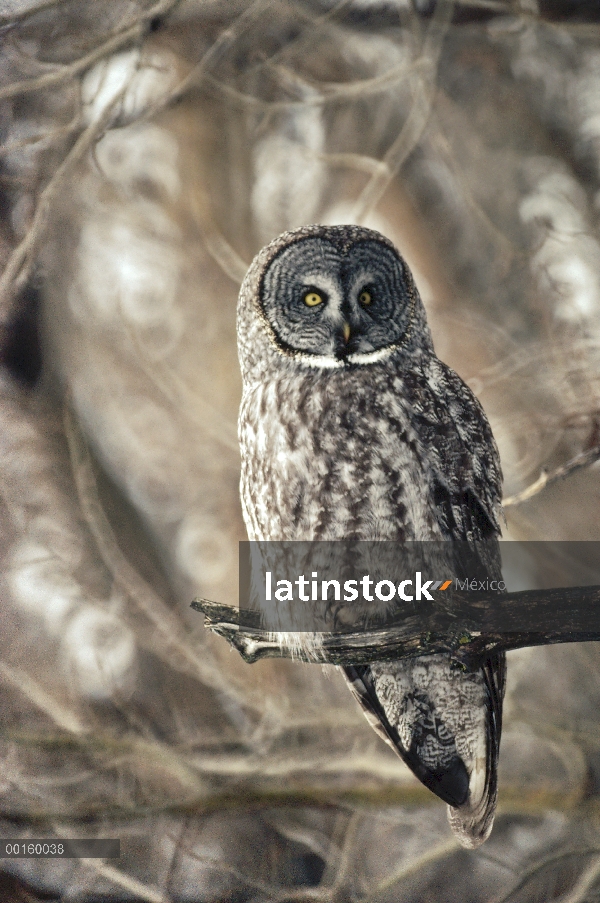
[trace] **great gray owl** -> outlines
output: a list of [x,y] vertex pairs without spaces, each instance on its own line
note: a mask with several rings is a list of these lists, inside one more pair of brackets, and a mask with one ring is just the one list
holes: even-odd
[[[502,477],[496,445],[482,407],[458,375],[435,356],[423,306],[409,269],[393,244],[379,233],[361,227],[313,225],[281,235],[256,256],[242,285],[238,308],[238,346],[244,388],[239,420],[242,507],[250,540],[489,540],[497,549]],[[449,823],[464,846],[475,847],[486,839],[492,827],[497,793],[497,767],[505,677],[505,656],[492,655],[477,672],[454,668],[448,655],[433,656],[344,668],[346,677],[371,723],[424,784],[448,804]]]

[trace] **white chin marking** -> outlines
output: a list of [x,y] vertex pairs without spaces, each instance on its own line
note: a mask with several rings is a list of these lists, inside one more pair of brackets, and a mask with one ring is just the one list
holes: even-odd
[[299,353],[297,359],[310,366],[316,368],[338,369],[344,367],[345,361],[330,357]]
[[357,352],[350,355],[344,359],[301,353],[296,354],[297,359],[315,368],[336,369],[343,368],[346,364],[365,365],[373,363],[387,359],[396,349],[397,345],[390,345],[372,352]]
[[389,345],[372,352],[357,352],[348,356],[347,361],[353,364],[368,364],[373,363],[387,359],[397,349],[397,345]]

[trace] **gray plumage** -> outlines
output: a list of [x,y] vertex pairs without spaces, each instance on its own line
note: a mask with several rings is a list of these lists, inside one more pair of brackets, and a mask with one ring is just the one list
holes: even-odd
[[[238,310],[238,347],[244,386],[239,422],[242,465],[241,499],[250,540],[495,540],[500,532],[501,472],[496,446],[482,407],[456,373],[436,358],[420,296],[406,264],[389,240],[371,230],[353,226],[309,226],[281,236],[257,254],[241,287]],[[496,775],[506,660],[498,654],[473,674],[455,669],[446,655],[345,668],[346,678],[372,724],[424,784],[449,804],[450,825],[464,846],[474,847],[486,839],[492,827],[496,798]],[[491,560],[492,576],[498,577],[498,560]]]

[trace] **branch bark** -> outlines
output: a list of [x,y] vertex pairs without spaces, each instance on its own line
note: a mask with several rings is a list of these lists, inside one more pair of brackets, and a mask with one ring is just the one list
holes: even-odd
[[450,654],[459,666],[472,670],[492,653],[530,646],[572,642],[600,641],[600,585],[582,587],[543,589],[499,594],[451,593],[441,602],[422,603],[416,613],[413,605],[386,626],[345,633],[320,634],[321,645],[314,651],[305,650],[301,633],[293,647],[277,639],[277,635],[260,628],[258,611],[256,626],[240,626],[239,609],[196,598],[190,606],[205,615],[205,626],[228,641],[249,664],[268,657],[292,658],[307,662],[353,665],[443,653]]

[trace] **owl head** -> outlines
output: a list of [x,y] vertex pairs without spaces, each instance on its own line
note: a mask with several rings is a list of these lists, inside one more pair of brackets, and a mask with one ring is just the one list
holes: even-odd
[[387,359],[396,352],[414,350],[417,337],[419,349],[432,348],[424,310],[408,266],[391,242],[378,232],[352,225],[332,226],[313,225],[285,233],[261,251],[254,260],[242,285],[238,310],[238,341],[243,372],[259,358],[279,356],[309,367],[332,368],[363,366]]

